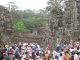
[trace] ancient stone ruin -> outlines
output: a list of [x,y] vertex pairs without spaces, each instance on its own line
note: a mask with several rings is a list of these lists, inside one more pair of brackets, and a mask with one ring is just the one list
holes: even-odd
[[8,10],[4,7],[0,5],[0,44],[2,45],[6,44],[3,42],[9,41],[9,36],[12,30],[11,31],[12,26],[11,21],[11,16]]

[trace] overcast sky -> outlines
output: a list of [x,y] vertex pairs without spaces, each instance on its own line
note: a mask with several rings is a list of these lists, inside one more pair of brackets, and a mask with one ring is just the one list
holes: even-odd
[[35,9],[36,10],[45,8],[47,6],[46,2],[49,0],[0,0],[0,5],[5,5],[9,2],[15,2],[15,3],[19,8],[23,10],[26,9],[33,9],[31,10]]

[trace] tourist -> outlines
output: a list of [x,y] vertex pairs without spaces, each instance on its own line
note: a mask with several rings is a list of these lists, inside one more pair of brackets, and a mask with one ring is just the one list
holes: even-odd
[[74,60],[79,60],[79,53],[77,51],[74,55]]
[[72,51],[71,54],[71,60],[74,60],[74,51]]
[[63,60],[63,57],[61,52],[60,55],[59,60]]
[[45,60],[49,60],[49,56],[48,49],[45,53]]
[[70,60],[71,58],[70,53],[69,55],[69,51],[68,51],[64,54],[66,54],[67,60]]
[[3,49],[0,49],[0,60],[3,60],[4,58],[3,53]]
[[11,58],[9,53],[9,49],[6,49],[5,53],[4,54],[4,59],[6,60],[10,60],[10,58]]
[[55,56],[54,60],[58,60],[58,56]]
[[65,51],[63,54],[62,52],[63,60],[67,60],[67,58],[65,54]]
[[17,46],[14,53],[15,57],[15,60],[19,60],[20,56],[19,48]]
[[54,49],[52,53],[53,59],[54,59],[57,53]]

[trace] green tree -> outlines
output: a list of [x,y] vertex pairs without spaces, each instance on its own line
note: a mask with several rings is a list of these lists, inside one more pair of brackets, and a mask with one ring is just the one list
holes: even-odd
[[24,19],[25,25],[28,30],[32,31],[32,30],[40,28],[46,26],[47,21],[46,18],[39,16],[35,15],[37,16],[33,16],[26,19]]
[[20,32],[25,32],[26,30],[26,28],[22,20],[18,21],[14,24],[15,31]]
[[[13,28],[15,24],[15,27],[14,30],[19,31],[19,29],[21,28],[21,31],[24,31],[24,25],[26,28],[25,30],[26,30],[26,32],[32,32],[34,29],[37,29],[41,27],[44,27],[46,24],[47,23],[47,20],[46,17],[47,15],[45,10],[39,10],[40,11],[30,10],[30,9],[26,9],[26,10],[18,10],[18,8],[14,2],[8,2],[7,6],[8,5],[8,7],[7,7],[11,14],[12,16]],[[23,25],[20,25],[20,23],[23,24]],[[23,21],[23,23],[20,22]],[[21,28],[23,26],[23,28]],[[16,22],[17,21],[17,22]],[[24,24],[23,23],[24,23]],[[20,26],[21,26],[21,27]],[[19,27],[20,27],[20,28]],[[22,30],[23,29],[23,30]]]

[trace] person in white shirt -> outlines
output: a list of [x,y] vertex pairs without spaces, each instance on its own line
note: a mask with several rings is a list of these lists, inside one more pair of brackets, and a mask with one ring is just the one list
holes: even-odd
[[62,53],[60,53],[60,55],[59,60],[63,60]]
[[78,52],[74,54],[74,60],[79,60]]
[[58,53],[54,50],[53,49],[52,56],[53,54],[53,60],[57,54]]

